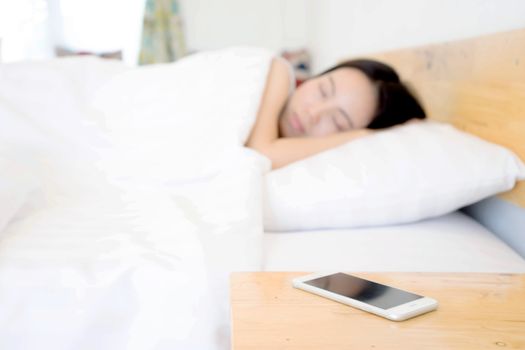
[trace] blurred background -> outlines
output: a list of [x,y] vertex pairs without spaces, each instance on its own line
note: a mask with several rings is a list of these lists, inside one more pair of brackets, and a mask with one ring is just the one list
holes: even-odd
[[189,53],[235,45],[250,45],[266,47],[282,53],[306,71],[317,72],[343,58],[372,52],[463,38],[488,33],[525,27],[525,1],[521,0],[395,0],[135,0],[0,0],[0,62],[45,59],[60,55],[93,54],[122,60],[130,65],[172,61]]

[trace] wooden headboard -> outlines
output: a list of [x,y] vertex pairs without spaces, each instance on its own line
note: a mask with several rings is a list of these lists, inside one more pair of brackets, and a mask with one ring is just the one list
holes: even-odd
[[[366,55],[391,64],[400,73],[401,77],[414,91],[423,104],[430,119],[451,123],[460,129],[469,132],[489,141],[505,146],[515,152],[525,162],[525,28],[508,32],[500,33],[447,43],[431,45],[376,54]],[[502,194],[502,198],[525,209],[525,181],[521,181],[512,191]]]

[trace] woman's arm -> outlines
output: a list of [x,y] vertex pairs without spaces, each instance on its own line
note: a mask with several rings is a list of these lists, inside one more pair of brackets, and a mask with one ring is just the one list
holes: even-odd
[[274,59],[269,72],[265,89],[255,124],[246,144],[247,147],[254,149],[265,155],[271,160],[273,169],[282,167],[292,162],[303,159],[318,153],[340,145],[370,133],[367,129],[347,131],[322,137],[308,138],[279,138],[279,131],[278,126],[280,113],[288,98],[290,82],[289,70],[285,63],[278,59]]
[[292,162],[300,160],[321,152],[346,143],[350,141],[369,134],[371,131],[367,129],[362,129],[334,134],[325,137],[305,138],[280,138],[270,142],[253,146],[247,145],[268,157],[272,163],[272,169],[276,169],[287,165]]

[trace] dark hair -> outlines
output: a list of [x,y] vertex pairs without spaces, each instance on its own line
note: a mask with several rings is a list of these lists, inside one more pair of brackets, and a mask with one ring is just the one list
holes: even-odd
[[403,123],[413,118],[425,119],[426,115],[422,107],[418,101],[401,81],[395,70],[390,66],[378,61],[367,59],[357,59],[343,62],[319,74],[322,75],[340,68],[352,68],[357,69],[364,73],[371,81],[377,85],[378,93],[378,105],[372,122],[366,127],[370,129],[381,129]]

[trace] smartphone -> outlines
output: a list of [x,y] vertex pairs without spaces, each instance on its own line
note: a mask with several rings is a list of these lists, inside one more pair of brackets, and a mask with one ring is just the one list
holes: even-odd
[[438,305],[437,301],[431,298],[419,295],[413,293],[344,273],[338,272],[327,274],[314,274],[296,278],[292,281],[294,287],[340,302],[394,321],[402,321],[436,309]]

